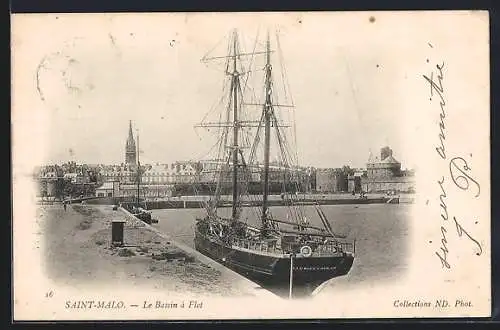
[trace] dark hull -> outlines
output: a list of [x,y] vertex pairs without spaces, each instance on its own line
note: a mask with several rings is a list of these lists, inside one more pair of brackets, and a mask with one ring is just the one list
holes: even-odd
[[[280,295],[288,295],[289,291],[290,273],[290,259],[271,255],[264,255],[235,249],[211,238],[196,231],[195,236],[195,246],[196,250],[244,276],[256,282],[266,288]],[[343,254],[338,256],[312,257],[297,257],[293,259],[293,292],[294,296],[301,296],[310,294],[317,287],[326,281],[335,277],[346,275],[352,267],[354,257],[351,255]]]

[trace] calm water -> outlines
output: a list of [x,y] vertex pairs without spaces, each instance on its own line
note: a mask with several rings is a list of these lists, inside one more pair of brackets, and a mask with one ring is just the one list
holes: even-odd
[[[409,216],[411,205],[407,204],[369,204],[367,205],[339,205],[323,206],[322,208],[335,231],[340,234],[347,234],[349,239],[356,239],[356,258],[350,272],[345,276],[333,279],[324,285],[323,292],[331,290],[335,287],[343,287],[369,285],[383,281],[393,280],[403,276],[407,267],[407,261]],[[169,210],[153,210],[153,216],[160,220],[156,227],[172,236],[176,240],[193,247],[195,218],[204,216],[204,209],[171,209]],[[242,215],[244,219],[248,216],[248,223],[258,225],[258,210],[253,208],[245,208]],[[311,224],[315,224],[321,227],[321,222],[317,217],[314,208],[309,206],[304,208],[307,217]],[[277,218],[286,219],[287,207],[271,207],[271,214]],[[230,209],[225,209],[220,213],[230,213]]]

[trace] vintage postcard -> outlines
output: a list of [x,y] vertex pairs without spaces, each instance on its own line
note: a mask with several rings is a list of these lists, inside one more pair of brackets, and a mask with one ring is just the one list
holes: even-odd
[[489,16],[485,11],[394,12],[31,14],[12,14],[13,238],[13,312],[15,320],[163,320],[458,317],[487,317],[491,314]]

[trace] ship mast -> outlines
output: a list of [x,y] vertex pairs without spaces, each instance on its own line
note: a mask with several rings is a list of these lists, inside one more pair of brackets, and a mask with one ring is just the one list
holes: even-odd
[[264,172],[262,212],[262,225],[263,233],[265,236],[268,225],[267,217],[268,209],[269,180],[270,133],[271,127],[271,116],[272,112],[271,93],[272,93],[271,86],[271,69],[272,71],[270,60],[270,45],[269,32],[267,36],[266,51],[265,80],[265,93],[266,97],[264,106],[263,106],[265,126],[264,155]]
[[[239,53],[239,47],[237,30],[234,30],[229,48],[229,54],[226,56],[202,57],[203,63],[214,59],[227,58],[231,59],[226,62],[226,75],[230,76],[229,101],[226,122],[204,123],[197,125],[197,127],[224,127],[228,130],[232,128],[232,134],[233,140],[231,144],[227,147],[225,137],[221,142],[225,149],[229,147],[230,151],[227,155],[227,161],[232,163],[232,219],[235,220],[239,217],[240,205],[239,201],[240,197],[240,188],[238,184],[240,160],[241,159],[242,166],[246,166],[239,142],[240,127],[257,127],[260,131],[261,125],[265,127],[265,143],[264,190],[263,195],[262,218],[263,228],[267,227],[269,223],[267,220],[269,187],[269,155],[271,128],[271,122],[274,118],[271,94],[271,80],[270,47],[269,32],[267,38],[267,48],[265,52],[255,51],[248,53]],[[265,78],[266,100],[263,106],[263,118],[257,122],[246,121],[242,121],[238,112],[239,104],[243,100],[239,100],[238,95],[240,91],[240,76],[249,72],[238,72],[237,61],[243,56],[253,56],[257,54],[267,54],[267,63],[265,67]],[[230,118],[230,111],[234,112],[231,120]],[[217,192],[220,186],[218,186],[216,192],[216,196],[218,196]],[[228,136],[225,130],[224,137]],[[214,205],[218,205],[215,201]],[[222,171],[221,176],[220,181],[222,178]]]
[[140,201],[140,183],[141,179],[140,168],[140,163],[139,156],[140,152],[139,147],[139,135],[137,131],[137,152],[136,150],[137,156],[137,196],[136,201],[137,207],[139,207]]
[[238,158],[239,148],[238,135],[239,131],[238,114],[238,94],[239,74],[237,70],[237,33],[235,29],[233,36],[233,67],[231,85],[231,90],[233,94],[233,141],[232,152],[233,166],[232,191],[233,195],[232,214],[232,219],[235,220],[238,214]]

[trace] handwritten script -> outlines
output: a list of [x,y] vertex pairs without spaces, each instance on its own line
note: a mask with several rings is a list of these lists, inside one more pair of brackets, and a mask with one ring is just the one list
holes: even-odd
[[[474,198],[478,198],[481,193],[481,188],[479,183],[473,176],[471,167],[464,157],[449,157],[446,143],[447,133],[446,121],[447,115],[447,108],[445,84],[445,62],[435,65],[434,71],[427,75],[423,75],[424,80],[429,87],[429,99],[432,104],[437,103],[438,121],[438,129],[435,150],[440,159],[448,163],[449,174],[443,175],[436,181],[439,187],[440,223],[440,237],[439,248],[434,252],[444,269],[452,269],[448,257],[451,252],[449,246],[449,237],[453,232],[459,238],[471,244],[473,251],[478,256],[482,255],[483,250],[479,241],[470,234],[459,221],[456,216],[451,216],[453,213],[448,204],[447,184],[449,180],[451,186],[465,192],[472,192]],[[453,222],[450,226],[451,218]]]

